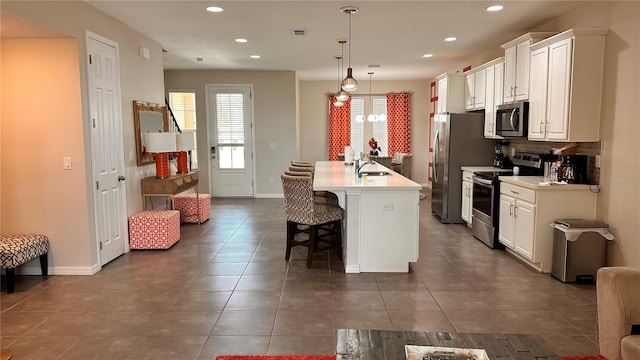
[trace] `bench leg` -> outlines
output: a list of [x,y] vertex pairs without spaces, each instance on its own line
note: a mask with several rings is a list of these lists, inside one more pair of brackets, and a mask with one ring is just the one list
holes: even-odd
[[48,274],[48,254],[46,253],[39,257],[41,268],[42,274],[43,276],[47,276]]
[[14,292],[15,284],[15,268],[7,268],[5,269],[6,273],[6,277],[7,293],[9,293],[9,294]]

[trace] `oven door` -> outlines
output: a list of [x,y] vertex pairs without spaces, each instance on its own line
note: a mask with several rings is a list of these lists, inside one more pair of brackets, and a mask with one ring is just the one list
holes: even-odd
[[492,181],[487,179],[484,179],[474,175],[473,178],[473,187],[472,210],[473,216],[489,225],[494,226],[494,221],[493,217],[495,204],[494,201],[494,185]]

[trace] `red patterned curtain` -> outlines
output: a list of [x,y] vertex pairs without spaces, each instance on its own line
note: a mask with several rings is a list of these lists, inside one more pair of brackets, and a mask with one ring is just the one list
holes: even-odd
[[410,112],[411,106],[411,93],[389,93],[387,96],[388,145],[388,154],[392,157],[396,152],[411,153],[411,116]]
[[335,99],[335,95],[328,96],[329,102],[329,140],[328,159],[332,161],[337,160],[337,153],[343,153],[345,146],[350,146],[351,128],[351,118],[350,99],[341,106],[337,107],[333,105]]

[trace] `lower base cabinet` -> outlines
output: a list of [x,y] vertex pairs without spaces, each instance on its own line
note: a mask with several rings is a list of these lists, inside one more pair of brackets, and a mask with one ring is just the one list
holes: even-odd
[[461,217],[468,225],[470,227],[472,223],[472,203],[473,189],[472,172],[466,171],[463,172],[462,191]]
[[500,187],[499,214],[499,241],[506,246],[506,251],[514,255],[530,266],[540,272],[549,273],[552,267],[554,230],[550,225],[557,219],[576,219],[595,220],[596,193],[590,191],[588,185],[548,186],[533,186],[529,188],[503,182]]
[[505,195],[500,195],[499,234],[499,241],[509,248],[513,249],[521,255],[529,260],[533,260],[534,236],[536,206],[521,200]]

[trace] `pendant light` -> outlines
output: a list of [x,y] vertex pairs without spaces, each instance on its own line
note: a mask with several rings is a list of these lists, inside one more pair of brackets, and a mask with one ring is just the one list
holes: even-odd
[[[333,103],[333,106],[338,107],[340,107],[344,105],[344,101],[346,101],[340,98],[340,92],[339,92],[334,95],[335,99]],[[336,56],[335,58],[337,61],[338,65],[338,69],[337,73],[338,77],[338,84],[340,88],[340,86],[341,72],[340,74],[341,67],[341,63],[340,61],[342,57],[340,56]]]
[[370,122],[377,122],[378,120],[378,115],[377,115],[373,113],[373,109],[372,88],[372,76],[375,72],[368,72],[369,78],[370,76],[369,83],[369,92],[370,110],[371,110],[368,116],[367,117],[367,121]]
[[351,64],[351,45],[352,41],[351,36],[351,16],[359,10],[357,7],[351,6],[346,6],[341,8],[341,11],[349,15],[348,41],[349,43],[349,59],[347,71],[347,75],[342,82],[342,89],[348,92],[352,92],[357,90],[358,84],[357,79],[353,78]]
[[343,75],[342,71],[343,67],[344,51],[344,44],[348,41],[344,40],[339,40],[338,42],[341,46],[341,54],[339,62],[339,78],[338,80],[339,90],[336,94],[337,101],[338,100],[344,102],[348,101],[350,97],[350,94],[342,89],[341,86],[341,80]]

